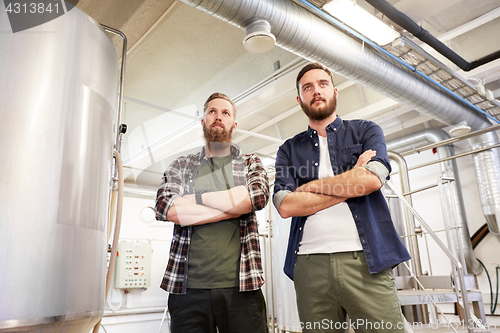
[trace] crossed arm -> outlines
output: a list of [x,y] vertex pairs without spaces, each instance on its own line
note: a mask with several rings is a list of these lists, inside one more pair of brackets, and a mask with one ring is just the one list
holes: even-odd
[[188,157],[183,157],[173,162],[167,169],[164,175],[164,180],[157,193],[156,206],[156,220],[169,221],[184,226],[212,223],[240,216],[265,207],[269,198],[269,184],[267,174],[259,158],[255,155],[247,155],[243,160],[246,180],[245,185],[236,186],[228,190],[209,192],[203,193],[202,198],[203,205],[197,205],[194,194],[185,194],[186,185],[185,183],[187,170],[186,165],[191,163]]
[[315,180],[298,187],[295,191],[288,194],[284,197],[278,210],[279,214],[284,218],[296,216],[307,216],[342,202],[349,198],[363,196],[379,189],[382,185],[378,177],[364,167],[376,153],[374,150],[366,150],[359,158],[354,168],[348,171],[333,177]]
[[169,221],[185,226],[188,225],[198,225],[216,222],[231,218],[235,218],[252,211],[252,205],[248,191],[245,186],[237,186],[229,190],[203,193],[202,198],[203,205],[196,204],[195,195],[191,194],[178,197],[168,211],[167,216]]

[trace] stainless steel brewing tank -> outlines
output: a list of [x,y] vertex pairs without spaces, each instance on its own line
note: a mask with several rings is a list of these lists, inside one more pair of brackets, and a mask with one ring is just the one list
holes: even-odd
[[103,312],[107,253],[107,219],[112,159],[113,127],[117,96],[117,54],[113,44],[97,22],[76,8],[50,22],[22,32],[12,33],[3,4],[0,5],[0,332],[89,332]]

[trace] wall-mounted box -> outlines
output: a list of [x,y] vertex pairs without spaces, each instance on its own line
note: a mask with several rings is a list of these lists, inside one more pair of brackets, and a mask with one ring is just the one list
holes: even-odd
[[121,241],[118,247],[118,251],[116,260],[115,273],[114,288],[128,289],[137,288],[146,288],[150,287],[151,269],[151,263],[152,247],[150,242],[134,241]]

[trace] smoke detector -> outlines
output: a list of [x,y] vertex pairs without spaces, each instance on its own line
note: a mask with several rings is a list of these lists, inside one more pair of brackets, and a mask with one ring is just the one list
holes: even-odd
[[255,19],[249,24],[246,29],[246,34],[247,34],[243,40],[243,45],[246,50],[251,53],[264,53],[270,51],[274,47],[276,40],[275,36],[271,32],[271,27],[269,23],[265,20]]

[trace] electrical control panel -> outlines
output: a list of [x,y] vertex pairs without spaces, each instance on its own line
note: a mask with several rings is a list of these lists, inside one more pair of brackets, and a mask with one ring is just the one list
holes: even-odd
[[150,286],[151,269],[151,262],[152,248],[151,243],[138,241],[121,241],[118,247],[118,251],[116,259],[114,287],[118,289],[147,288]]

